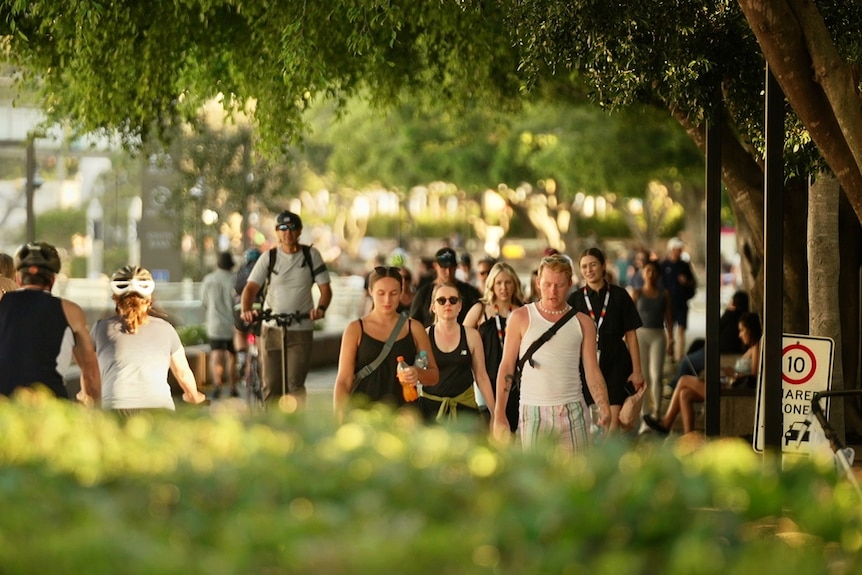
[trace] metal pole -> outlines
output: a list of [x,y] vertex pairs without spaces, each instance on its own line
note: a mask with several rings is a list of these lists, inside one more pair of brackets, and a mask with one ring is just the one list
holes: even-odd
[[[708,436],[716,436],[720,434],[720,366],[719,339],[721,262],[720,257],[721,197],[722,186],[721,179],[721,129],[723,115],[720,103],[707,123],[706,134],[706,235],[705,243],[706,265],[706,303],[705,370],[706,391],[705,406],[705,431]],[[719,93],[717,101],[721,102]]]
[[764,241],[764,260],[763,363],[761,367],[763,375],[764,435],[764,450],[780,454],[783,428],[782,396],[782,368],[781,363],[783,328],[783,224],[784,165],[783,161],[785,100],[783,92],[767,64],[766,72],[765,119]]
[[25,186],[26,202],[26,232],[27,242],[35,242],[35,227],[34,204],[35,182],[36,167],[34,137],[30,136],[27,141],[26,156],[26,182]]

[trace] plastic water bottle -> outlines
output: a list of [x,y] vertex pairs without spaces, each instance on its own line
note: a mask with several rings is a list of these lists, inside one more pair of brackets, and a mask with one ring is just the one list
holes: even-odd
[[428,364],[428,359],[426,350],[420,350],[420,351],[416,358],[414,362],[414,366],[418,369],[426,369]]
[[[426,369],[428,365],[428,361],[427,352],[424,350],[420,350],[415,359],[414,363],[414,367],[418,369]],[[422,386],[418,382],[416,385],[417,393],[421,394]]]
[[416,388],[413,384],[405,383],[402,377],[402,373],[406,371],[410,366],[406,362],[403,356],[397,356],[397,374],[402,386],[402,394],[405,401],[410,402],[418,400],[418,392]]

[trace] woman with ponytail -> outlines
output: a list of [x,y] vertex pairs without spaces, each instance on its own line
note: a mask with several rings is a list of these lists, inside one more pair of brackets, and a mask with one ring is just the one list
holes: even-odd
[[167,379],[168,369],[172,372],[184,391],[183,400],[192,403],[202,403],[206,398],[198,389],[177,332],[170,323],[151,314],[152,299],[155,283],[149,271],[137,266],[127,266],[115,271],[110,283],[117,315],[98,321],[91,329],[102,378],[102,409],[117,410],[127,415],[146,409],[176,410]]

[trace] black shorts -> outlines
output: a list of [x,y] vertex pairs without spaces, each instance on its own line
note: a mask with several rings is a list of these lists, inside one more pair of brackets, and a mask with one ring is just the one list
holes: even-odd
[[225,350],[231,353],[235,353],[234,343],[232,339],[210,339],[210,344],[211,350]]

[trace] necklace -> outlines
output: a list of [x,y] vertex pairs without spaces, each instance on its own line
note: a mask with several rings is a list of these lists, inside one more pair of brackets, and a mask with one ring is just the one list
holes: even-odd
[[567,312],[571,307],[567,304],[563,309],[557,310],[549,310],[543,307],[540,300],[536,302],[538,307],[541,311],[550,315],[561,315]]

